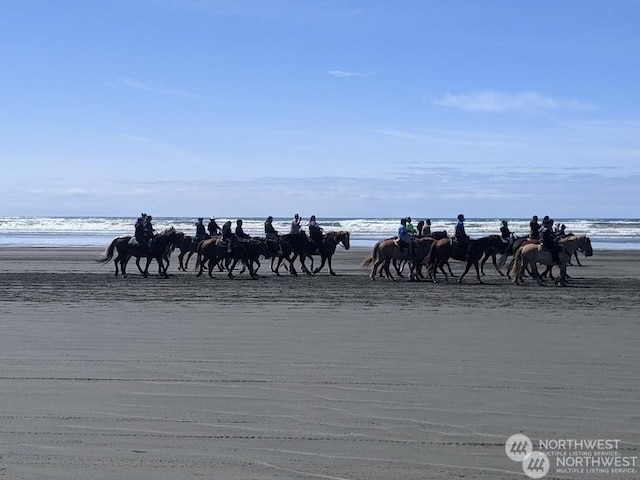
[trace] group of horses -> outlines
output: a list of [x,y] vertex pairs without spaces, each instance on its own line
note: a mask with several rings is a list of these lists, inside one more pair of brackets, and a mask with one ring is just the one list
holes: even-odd
[[[217,266],[221,272],[226,269],[230,278],[234,269],[240,262],[252,278],[256,278],[261,258],[271,259],[271,269],[276,275],[280,275],[279,270],[283,263],[291,275],[297,275],[294,261],[299,260],[302,271],[308,274],[317,274],[327,265],[331,275],[336,275],[331,261],[337,247],[340,243],[347,251],[350,247],[350,231],[336,231],[325,233],[322,243],[318,245],[304,232],[283,235],[275,242],[262,237],[256,237],[235,239],[228,244],[215,236],[201,240],[177,231],[172,226],[156,235],[150,245],[144,247],[131,242],[132,236],[123,236],[115,238],[107,247],[98,261],[105,264],[113,259],[116,277],[120,274],[127,278],[126,267],[131,258],[136,258],[136,264],[142,276],[147,277],[150,263],[155,259],[158,265],[158,274],[167,278],[171,252],[179,250],[179,270],[186,272],[191,255],[197,254],[196,270],[199,277],[207,267],[209,276],[213,278],[213,269]],[[313,256],[320,256],[320,266],[313,268]],[[147,258],[144,269],[140,265],[140,258]],[[310,269],[305,263],[310,259]]]
[[[298,259],[302,271],[309,275],[319,273],[326,264],[331,275],[335,275],[332,264],[332,258],[339,244],[349,251],[350,246],[350,233],[346,231],[327,232],[319,246],[304,232],[279,236],[278,243],[261,237],[237,239],[229,245],[216,237],[200,240],[169,227],[158,234],[149,246],[143,247],[131,242],[131,236],[116,237],[98,260],[104,264],[114,259],[115,275],[127,276],[126,267],[131,258],[136,258],[136,265],[144,277],[148,276],[149,264],[155,259],[158,265],[158,274],[167,278],[171,252],[178,249],[179,270],[186,271],[192,254],[197,256],[195,269],[200,277],[207,268],[209,277],[213,277],[213,270],[227,271],[230,278],[239,262],[252,278],[256,278],[261,258],[270,259],[272,272],[280,276],[279,269],[284,265],[291,275],[298,275],[295,264]],[[364,260],[362,266],[372,268],[371,279],[384,275],[390,279],[395,279],[389,268],[393,265],[397,275],[402,276],[402,268],[408,264],[410,271],[410,280],[426,279],[436,282],[438,271],[444,275],[445,280],[454,275],[449,264],[450,259],[466,262],[465,269],[458,279],[460,284],[473,265],[479,283],[483,283],[484,265],[490,258],[499,275],[506,275],[502,270],[506,266],[507,275],[514,283],[521,284],[526,271],[542,285],[544,276],[548,275],[553,279],[551,268],[557,264],[561,272],[555,282],[566,286],[567,275],[566,270],[574,255],[579,265],[578,252],[590,257],[593,253],[590,239],[584,235],[568,235],[559,239],[562,249],[554,260],[552,253],[541,248],[539,241],[523,237],[507,243],[500,235],[491,235],[474,239],[468,247],[459,245],[444,232],[435,232],[429,236],[414,239],[412,252],[395,237],[377,242],[370,256]],[[313,256],[320,256],[320,266],[313,268]],[[538,263],[548,268],[541,274],[538,270]],[[141,257],[147,259],[144,269],[140,264]],[[305,263],[310,259],[310,269]]]
[[[439,270],[447,281],[449,276],[454,276],[448,261],[452,259],[467,263],[464,271],[458,279],[460,284],[473,265],[479,283],[484,283],[481,277],[484,273],[484,266],[490,257],[495,268],[502,277],[506,274],[502,271],[509,257],[514,256],[507,266],[507,277],[516,284],[521,284],[526,271],[542,285],[547,274],[558,284],[567,285],[566,269],[574,256],[579,266],[578,251],[587,256],[594,255],[590,240],[586,235],[568,235],[559,239],[559,250],[556,261],[550,251],[542,249],[539,241],[524,237],[508,242],[499,235],[490,235],[472,240],[470,244],[463,246],[445,235],[423,237],[414,239],[413,250],[410,254],[407,246],[400,243],[396,237],[380,241],[374,246],[372,254],[363,262],[363,267],[372,267],[371,279],[384,275],[391,280],[395,279],[390,271],[390,265],[394,266],[397,275],[401,275],[401,267],[408,263],[410,270],[410,280],[414,281],[423,278],[436,282],[436,275]],[[553,278],[552,269],[554,265],[559,265],[560,273],[558,278]],[[546,270],[541,274],[538,269],[537,264],[546,265]],[[426,267],[426,276],[421,272]],[[500,260],[496,261],[499,254]]]

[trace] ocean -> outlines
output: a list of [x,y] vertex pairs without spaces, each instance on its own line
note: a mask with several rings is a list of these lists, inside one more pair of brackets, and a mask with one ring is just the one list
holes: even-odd
[[[8,216],[0,218],[0,246],[47,247],[106,247],[112,239],[118,236],[133,234],[135,219],[130,217],[39,217]],[[558,218],[555,223],[565,223],[567,233],[584,234],[590,236],[594,249],[627,249],[640,250],[640,219]],[[371,247],[379,240],[395,235],[399,225],[399,218],[317,218],[324,231],[339,230],[351,231],[351,246]],[[465,223],[466,231],[472,238],[499,233],[501,218],[469,218]],[[154,217],[154,225],[157,230],[170,226],[191,235],[195,233],[195,217]],[[245,233],[263,237],[264,218],[243,218]],[[506,218],[512,232],[520,236],[528,234],[529,218]],[[432,231],[446,230],[451,236],[457,221],[453,218],[432,218]],[[291,218],[274,218],[274,226],[281,233],[288,233]],[[227,220],[237,219],[217,218],[220,227]],[[419,218],[413,218],[413,225],[417,225]],[[303,227],[308,223],[303,220]]]

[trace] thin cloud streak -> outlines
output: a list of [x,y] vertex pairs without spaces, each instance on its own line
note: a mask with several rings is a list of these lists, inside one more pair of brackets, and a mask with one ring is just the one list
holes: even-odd
[[340,78],[353,77],[368,77],[374,74],[372,73],[374,72],[361,73],[363,72],[347,72],[339,70],[332,70],[327,73],[329,74],[336,77]]
[[190,92],[181,90],[160,88],[151,86],[132,78],[124,77],[117,77],[114,83],[118,86],[122,86],[142,92],[165,96],[169,96],[194,100],[202,100],[206,98],[201,95]]
[[527,92],[513,93],[494,91],[481,91],[468,94],[453,95],[449,93],[440,99],[433,101],[436,105],[455,108],[465,111],[493,113],[530,112],[549,110],[559,110],[582,111],[596,109],[593,105],[574,100],[553,98],[534,92]]

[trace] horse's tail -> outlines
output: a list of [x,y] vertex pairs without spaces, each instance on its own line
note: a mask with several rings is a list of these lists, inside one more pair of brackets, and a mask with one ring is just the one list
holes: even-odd
[[375,245],[371,256],[367,257],[364,261],[361,267],[370,268],[373,263],[377,260],[379,248],[380,248],[380,242],[377,242]]
[[434,241],[431,245],[429,252],[423,261],[426,266],[427,270],[427,278],[434,278],[435,276],[437,264],[437,248],[436,248],[438,241]]
[[509,272],[509,275],[514,283],[517,283],[522,269],[522,246],[516,251],[513,263]]
[[201,263],[201,250],[202,244],[205,242],[199,242],[196,249],[196,261],[194,269],[197,272],[199,270]]
[[113,240],[103,253],[96,261],[100,262],[104,264],[110,261],[113,257],[114,252],[116,243],[119,239],[119,237]]

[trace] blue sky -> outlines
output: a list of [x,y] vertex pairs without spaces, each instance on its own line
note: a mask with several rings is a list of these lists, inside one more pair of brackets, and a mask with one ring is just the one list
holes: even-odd
[[157,216],[288,216],[295,212],[322,217],[377,216],[453,217],[463,211],[467,217],[527,217],[535,213],[563,217],[638,217],[640,198],[640,0],[468,0],[268,0],[3,0],[0,6],[0,204],[0,215],[136,215],[143,210]]

